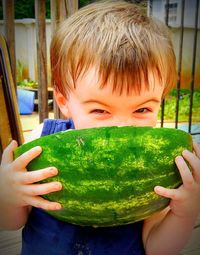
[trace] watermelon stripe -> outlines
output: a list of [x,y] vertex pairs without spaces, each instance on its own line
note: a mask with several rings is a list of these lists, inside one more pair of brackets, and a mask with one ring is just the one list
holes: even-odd
[[[166,175],[163,174],[153,178],[138,180],[133,180],[125,181],[117,183],[116,182],[115,180],[93,180],[92,182],[89,180],[83,180],[79,182],[71,183],[65,181],[61,179],[59,180],[63,183],[64,189],[65,191],[66,189],[66,195],[68,192],[72,192],[73,194],[77,194],[77,196],[82,197],[80,196],[86,197],[86,200],[88,200],[88,195],[93,191],[99,192],[101,191],[106,192],[111,192],[112,190],[112,195],[115,194],[120,194],[127,190],[131,189],[137,191],[138,189],[138,191],[146,193],[147,188],[148,186],[151,191],[156,180],[158,184],[162,183],[162,179],[165,182]],[[180,179],[179,181],[174,183],[175,188],[176,187],[181,184]],[[168,178],[171,176],[175,178],[173,173],[168,174]],[[146,189],[144,191],[143,188],[145,185]]]

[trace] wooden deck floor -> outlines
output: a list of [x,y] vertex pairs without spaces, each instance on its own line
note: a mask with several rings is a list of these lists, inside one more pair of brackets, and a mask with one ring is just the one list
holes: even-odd
[[3,255],[18,255],[20,254],[21,246],[21,230],[17,231],[1,231],[0,234],[0,254]]
[[[21,243],[21,230],[17,231],[1,231],[0,234],[0,254],[3,255],[20,255]],[[187,245],[180,255],[200,255],[200,216],[197,222],[193,231],[193,233]],[[39,255],[44,255],[42,254],[36,254]]]

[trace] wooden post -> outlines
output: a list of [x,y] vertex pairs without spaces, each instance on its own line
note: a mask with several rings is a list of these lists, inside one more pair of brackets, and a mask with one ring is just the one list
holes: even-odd
[[5,37],[0,34],[0,49],[1,53],[0,58],[0,146],[3,150],[7,146],[12,139],[16,140],[18,143],[20,146],[24,141],[20,119],[16,91],[16,89],[13,82],[13,78],[11,70],[10,59],[7,44]]
[[[66,18],[66,10],[65,5],[63,0],[51,0],[50,5],[51,3],[51,29],[52,37],[57,28],[58,24]],[[52,99],[54,100],[53,102],[54,108],[53,106],[54,112],[54,117],[57,119],[63,119],[64,117],[59,109],[57,104],[55,98]]]
[[67,11],[67,16],[69,16],[78,10],[79,2],[78,0],[65,0],[66,7]]
[[35,0],[35,7],[36,25],[36,29],[37,51],[37,59],[38,81],[38,100],[39,120],[40,124],[46,118],[48,118],[48,92],[47,71],[47,61],[46,40],[46,22],[45,9],[46,11],[45,5],[45,1],[43,0]]
[[16,90],[16,63],[15,44],[15,34],[14,15],[14,0],[3,0],[3,10],[4,24],[5,38],[8,46],[10,59],[11,65],[11,70],[13,78],[14,86]]
[[56,31],[57,27],[59,24],[61,22],[67,18],[67,13],[65,3],[63,0],[51,0],[51,20],[52,34],[52,36],[55,31]]
[[[61,22],[66,19],[66,18],[77,10],[78,10],[78,0],[51,0],[51,26],[52,36],[56,30],[60,22]],[[64,118],[64,117],[60,111],[54,99],[54,114],[55,118]]]

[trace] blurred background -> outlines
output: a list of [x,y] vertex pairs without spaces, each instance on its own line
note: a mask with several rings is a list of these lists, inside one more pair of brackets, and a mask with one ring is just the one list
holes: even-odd
[[[59,23],[80,8],[94,1],[86,0],[0,0],[0,41],[1,45],[0,52],[0,155],[1,157],[2,151],[11,139],[15,139],[21,144],[35,127],[46,118],[63,118],[54,100],[51,81],[49,54],[49,47],[51,38]],[[172,39],[177,60],[178,79],[176,85],[165,99],[164,99],[160,108],[157,126],[164,127],[178,128],[186,131],[192,134],[194,140],[200,143],[200,45],[199,41],[200,25],[200,15],[199,0],[145,0],[139,1],[128,1],[140,5],[144,8],[148,15],[153,16],[165,22],[172,32]],[[21,230],[12,232],[6,231],[0,233],[0,254],[9,255],[13,255],[20,254],[21,240]],[[181,254],[184,255],[196,255],[200,254],[200,221],[198,221],[194,229],[190,242]]]
[[[6,1],[0,0],[0,31],[5,37],[8,44],[14,83],[18,90],[18,101],[22,101],[24,96],[29,94],[21,90],[28,90],[34,93],[30,93],[29,109],[23,108],[23,102],[19,102],[20,112],[21,115],[33,114],[32,118],[36,119],[37,124],[47,117],[61,117],[59,111],[54,103],[52,90],[50,69],[49,48],[51,37],[60,21],[66,18],[78,9],[94,1],[88,0],[51,0],[42,1],[26,0],[10,0]],[[200,15],[199,0],[157,0],[141,1],[129,1],[143,6],[148,14],[161,20],[169,26],[172,32],[172,39],[177,60],[178,79],[176,86],[164,100],[159,113],[159,120],[158,125],[163,126],[169,126],[184,129],[191,133],[200,133],[200,129],[198,123],[200,123],[200,46],[199,39]],[[32,105],[31,102],[31,97],[35,97]]]

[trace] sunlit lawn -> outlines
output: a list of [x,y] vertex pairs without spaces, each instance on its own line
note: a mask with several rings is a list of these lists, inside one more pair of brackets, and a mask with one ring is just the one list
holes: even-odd
[[[186,89],[182,89],[180,92],[179,109],[178,121],[181,122],[187,122],[189,117],[190,107],[190,91]],[[176,91],[175,89],[166,97],[165,101],[164,114],[165,112],[164,118],[165,120],[170,121],[175,121],[176,103]],[[195,89],[193,96],[192,118],[192,122],[200,122],[200,89]],[[161,111],[159,113],[159,118],[160,120]]]

